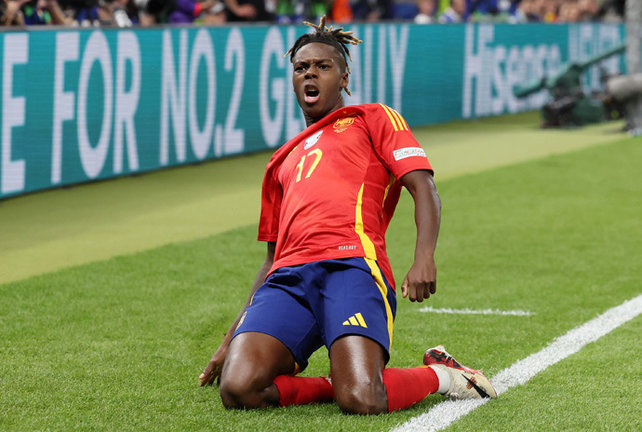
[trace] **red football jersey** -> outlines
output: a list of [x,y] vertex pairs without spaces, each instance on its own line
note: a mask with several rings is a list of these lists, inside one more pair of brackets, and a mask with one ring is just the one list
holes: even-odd
[[386,252],[385,233],[399,198],[401,187],[400,177],[413,170],[432,170],[424,151],[417,142],[404,119],[392,109],[380,103],[345,107],[335,111],[306,129],[277,151],[268,164],[263,184],[261,213],[258,240],[277,242],[272,272],[277,268],[330,259],[353,257],[364,257],[376,260],[390,284],[394,287],[394,281]]

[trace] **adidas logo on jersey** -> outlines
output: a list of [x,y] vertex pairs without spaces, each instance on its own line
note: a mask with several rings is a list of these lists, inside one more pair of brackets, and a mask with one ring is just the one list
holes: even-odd
[[368,328],[368,327],[361,313],[356,313],[356,314],[348,318],[349,319],[343,322],[343,326],[357,326],[359,327]]

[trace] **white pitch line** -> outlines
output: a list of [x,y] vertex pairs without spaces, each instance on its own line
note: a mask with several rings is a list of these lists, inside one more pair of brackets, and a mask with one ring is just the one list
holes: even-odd
[[480,310],[468,309],[434,308],[431,306],[426,306],[418,309],[419,312],[428,313],[451,314],[468,314],[491,315],[499,315],[522,316],[531,316],[535,314],[529,311],[519,310],[511,310],[505,311],[497,309],[486,309]]
[[[642,313],[642,294],[608,310],[599,316],[557,338],[542,350],[518,361],[508,368],[501,371],[491,379],[498,393],[501,394],[511,388],[525,383],[538,373],[571,355],[577,352],[586,345],[597,340]],[[394,429],[390,432],[440,431],[455,421],[489,401],[489,399],[477,399],[475,400],[445,401],[436,405],[426,413],[414,418]]]

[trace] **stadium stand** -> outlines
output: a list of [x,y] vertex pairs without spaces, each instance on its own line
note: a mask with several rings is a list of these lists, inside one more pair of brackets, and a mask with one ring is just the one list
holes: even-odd
[[469,22],[504,22],[515,23],[538,22],[548,23],[601,21],[606,22],[623,22],[625,0],[387,0],[119,0],[0,0],[0,26],[61,25],[77,27],[125,27],[164,24],[182,24],[219,25],[229,22],[269,22],[283,24],[300,23],[304,20],[314,20],[325,14],[338,23],[404,20],[423,24]]

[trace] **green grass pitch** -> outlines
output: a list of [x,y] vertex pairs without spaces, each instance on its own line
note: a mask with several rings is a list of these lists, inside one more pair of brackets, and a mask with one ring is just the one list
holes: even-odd
[[[407,411],[373,417],[345,416],[332,404],[248,412],[223,410],[216,387],[198,388],[198,376],[244,300],[265,252],[265,246],[255,241],[255,223],[204,236],[195,231],[178,241],[172,236],[166,245],[83,264],[0,284],[0,431],[156,431],[386,431],[428,410],[444,398],[434,395]],[[426,303],[414,304],[399,298],[391,367],[417,366],[425,349],[442,342],[461,362],[482,369],[490,376],[541,349],[558,336],[642,292],[642,169],[642,139],[606,138],[594,131],[604,143],[562,154],[554,151],[509,161],[486,170],[466,170],[436,179],[444,207],[438,250],[438,293]],[[641,348],[642,320],[639,316],[610,333],[453,424],[448,430],[528,430],[623,431],[642,430]],[[411,200],[404,194],[387,236],[390,258],[399,282],[410,264],[415,240]],[[488,126],[496,120],[433,127],[417,132],[420,139],[438,136],[445,140],[470,128],[490,143],[511,140],[502,130]],[[532,316],[446,315],[419,312],[426,304],[438,308],[527,310]],[[560,148],[587,131],[543,132],[534,128],[526,133],[541,137],[543,147]],[[1,203],[0,218],[20,206],[66,191],[53,191]],[[305,375],[328,374],[325,349],[315,354]],[[154,178],[164,188],[163,177],[178,175],[169,171],[142,179],[153,189]],[[0,224],[0,241],[17,236],[8,223]],[[221,168],[266,155],[257,156],[207,164]],[[117,181],[76,188],[81,190],[118,188]],[[239,194],[254,194],[239,186]]]

